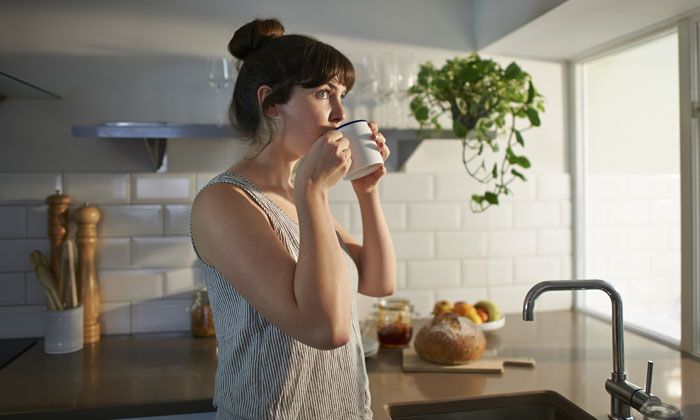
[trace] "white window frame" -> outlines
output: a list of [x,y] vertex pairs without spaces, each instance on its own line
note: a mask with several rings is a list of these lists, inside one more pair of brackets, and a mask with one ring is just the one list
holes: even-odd
[[[585,63],[610,54],[630,48],[676,31],[678,35],[679,53],[680,126],[681,223],[681,344],[665,340],[651,331],[630,324],[625,327],[669,346],[700,357],[700,104],[700,13],[696,10],[603,46],[596,50],[574,58],[567,63],[569,110],[569,136],[572,140],[569,155],[572,178],[573,201],[572,205],[574,273],[576,278],[584,278],[585,256],[585,181],[586,157],[584,124],[586,116],[583,111],[585,106],[583,67]],[[609,319],[580,306],[583,291],[574,294],[574,309],[598,318]]]

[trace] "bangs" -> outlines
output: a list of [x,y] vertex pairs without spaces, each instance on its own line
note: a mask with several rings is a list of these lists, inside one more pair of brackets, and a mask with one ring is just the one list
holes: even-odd
[[316,41],[307,45],[307,50],[305,55],[306,59],[302,64],[300,80],[298,84],[305,88],[313,88],[324,84],[336,78],[349,92],[355,84],[355,73],[353,65],[347,57],[339,51],[333,47],[324,43]]

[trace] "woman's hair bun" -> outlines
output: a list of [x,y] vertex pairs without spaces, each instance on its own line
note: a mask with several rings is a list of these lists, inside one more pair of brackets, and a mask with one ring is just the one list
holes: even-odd
[[252,52],[259,48],[271,39],[284,35],[285,29],[281,22],[278,19],[273,18],[269,19],[256,19],[240,27],[234,34],[228,45],[229,52],[236,58],[240,60],[244,60]]

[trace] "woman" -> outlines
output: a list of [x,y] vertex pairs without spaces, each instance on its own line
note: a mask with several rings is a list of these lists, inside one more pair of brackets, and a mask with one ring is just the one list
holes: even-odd
[[[234,126],[253,142],[244,158],[209,182],[200,192],[193,203],[191,225],[193,245],[204,267],[205,280],[213,310],[219,351],[214,403],[218,407],[217,418],[344,419],[370,419],[372,415],[355,299],[357,292],[370,296],[385,296],[394,293],[396,272],[394,250],[379,200],[378,183],[386,171],[383,166],[373,173],[351,182],[359,203],[363,228],[363,244],[355,240],[330,214],[328,192],[350,168],[351,156],[348,139],[335,130],[345,118],[342,99],[354,83],[354,69],[348,59],[333,47],[306,36],[286,34],[279,20],[254,20],[236,30],[228,49],[241,63],[229,114]],[[374,138],[384,159],[390,154],[384,139],[371,122]]]

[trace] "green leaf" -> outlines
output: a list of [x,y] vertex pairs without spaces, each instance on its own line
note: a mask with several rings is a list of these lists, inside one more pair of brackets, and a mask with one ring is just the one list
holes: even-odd
[[514,62],[512,62],[506,69],[505,74],[505,78],[509,80],[517,78],[522,74],[522,71],[518,65]]
[[478,204],[481,204],[484,200],[484,196],[479,195],[477,194],[473,194],[470,198]]
[[523,181],[527,181],[526,177],[521,173],[515,169],[511,169],[511,174],[514,176],[519,178]]
[[533,126],[540,126],[540,121],[538,113],[534,108],[527,108],[526,112],[528,118],[530,122]]
[[517,143],[524,147],[524,140],[519,130],[514,130],[514,131],[516,138]]
[[453,119],[453,130],[456,136],[459,138],[465,137],[468,131],[468,130],[459,120],[455,119],[454,121]]
[[494,178],[497,178],[498,176],[497,164],[495,162],[494,164],[491,172],[491,176]]
[[483,196],[486,201],[490,204],[497,205],[499,204],[497,195],[491,192],[485,192],[484,196]]
[[525,156],[521,156],[517,157],[517,164],[526,169],[531,167],[531,163],[530,162]]
[[528,81],[528,94],[526,103],[529,104],[531,104],[533,100],[536,93],[536,92],[532,83],[532,81]]

